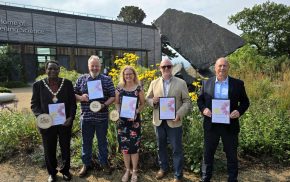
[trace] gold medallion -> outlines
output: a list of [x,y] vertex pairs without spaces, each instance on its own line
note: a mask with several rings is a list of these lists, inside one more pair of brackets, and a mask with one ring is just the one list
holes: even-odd
[[112,110],[109,115],[110,120],[115,121],[117,121],[119,118],[119,112],[116,110]]
[[93,112],[98,112],[101,108],[101,103],[97,101],[92,101],[94,102],[91,102],[90,106],[90,110]]
[[54,104],[55,103],[59,100],[58,99],[55,95],[52,100]]
[[48,114],[41,114],[37,117],[36,122],[37,120],[37,125],[39,128],[46,129],[52,126],[52,117]]

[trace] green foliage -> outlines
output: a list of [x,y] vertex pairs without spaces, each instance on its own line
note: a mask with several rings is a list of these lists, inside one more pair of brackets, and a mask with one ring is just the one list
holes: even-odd
[[202,128],[203,118],[199,111],[196,103],[194,101],[192,111],[186,116],[184,121],[183,122],[183,137],[184,155],[186,167],[187,168],[192,171],[196,173],[200,173],[200,167],[202,159],[203,151],[203,126]]
[[256,48],[246,45],[234,53],[229,57],[231,68],[231,74],[236,77],[240,77],[245,83],[248,96],[249,96],[251,105],[249,109],[241,119],[240,150],[241,154],[253,155],[258,157],[265,156],[271,156],[281,162],[289,163],[290,155],[290,140],[289,136],[290,132],[290,127],[289,123],[290,117],[290,68],[289,70],[290,59],[284,56],[274,59],[259,55]]
[[[65,68],[64,67],[60,67],[60,70],[59,77],[68,79],[68,80],[72,81],[73,85],[74,85],[77,79],[77,78],[81,75],[74,70],[70,71],[69,71]],[[40,80],[47,77],[47,74],[44,74],[39,76],[35,79],[37,80]]]
[[13,92],[9,89],[4,87],[0,87],[0,93],[10,93]]
[[271,80],[272,80],[278,77],[276,76],[282,76],[278,74],[280,73],[278,72],[285,72],[286,69],[290,67],[290,60],[287,56],[283,56],[276,58],[271,58],[264,56],[260,54],[259,53],[256,47],[249,45],[251,44],[246,44],[246,45],[242,47],[229,56],[228,59],[230,61],[231,65],[231,70],[229,71],[234,71],[234,75],[235,74],[239,77],[245,77],[245,75],[252,74],[257,74],[255,73],[263,74],[266,76],[270,76]]
[[132,23],[141,24],[144,19],[146,16],[146,15],[142,9],[138,7],[134,6],[124,6],[126,7],[122,7],[120,12],[117,18],[122,21],[128,23]]
[[9,81],[7,82],[0,82],[0,87],[15,88],[20,88],[29,86],[24,82],[20,81]]
[[3,82],[7,82],[11,80],[12,78],[13,73],[14,75],[21,72],[22,70],[19,57],[10,46],[6,45],[8,46],[1,46],[0,49],[0,81]]
[[242,11],[234,15],[230,16],[228,24],[236,24],[238,29],[243,31],[242,36],[246,41],[252,45],[256,46],[258,51],[261,55],[274,57],[278,57],[284,55],[290,56],[290,7],[286,5],[276,3],[268,1],[260,5],[256,5],[252,8],[246,8]]
[[262,102],[252,102],[252,105],[247,113],[242,117],[241,122],[240,147],[240,152],[243,154],[252,155],[260,157],[265,156],[271,156],[281,162],[284,162],[289,164],[290,160],[290,138],[289,140],[290,133],[289,116],[286,111],[282,111],[276,108],[275,109],[276,100],[266,99]]
[[26,153],[30,153],[34,150],[35,146],[40,143],[40,137],[36,128],[35,118],[32,113],[10,112],[6,112],[2,111],[0,114],[0,161],[12,155],[17,151],[22,151]]

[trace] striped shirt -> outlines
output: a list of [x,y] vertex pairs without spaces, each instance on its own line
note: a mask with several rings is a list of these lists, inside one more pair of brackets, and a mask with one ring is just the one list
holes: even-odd
[[100,74],[95,78],[93,78],[88,74],[83,74],[85,75],[80,76],[77,81],[74,88],[75,94],[81,95],[86,94],[88,94],[88,88],[87,83],[88,81],[101,80],[102,87],[104,96],[103,98],[93,99],[89,100],[89,102],[81,102],[81,120],[86,121],[100,122],[106,120],[108,120],[108,107],[106,107],[95,113],[90,110],[90,103],[93,101],[98,101],[102,104],[106,101],[111,97],[115,97],[115,90],[114,85],[110,77]]

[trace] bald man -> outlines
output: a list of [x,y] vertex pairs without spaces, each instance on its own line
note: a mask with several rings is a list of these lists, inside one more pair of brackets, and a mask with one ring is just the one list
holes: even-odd
[[[249,106],[249,100],[246,93],[243,81],[228,76],[228,72],[230,67],[229,62],[224,57],[217,59],[215,66],[215,76],[205,81],[202,85],[202,89],[197,101],[198,106],[200,110],[204,117],[204,121],[203,125],[204,129],[204,156],[202,166],[202,177],[201,181],[207,182],[211,180],[213,167],[214,155],[216,150],[219,143],[220,138],[222,139],[224,150],[226,154],[227,161],[228,181],[231,182],[237,181],[238,171],[238,162],[237,155],[238,139],[238,135],[240,130],[239,123],[239,119],[245,112]],[[230,124],[212,123],[212,99],[229,100],[230,104],[230,109],[229,116]]]
[[[172,75],[172,71],[173,65],[168,57],[164,57],[160,64],[160,69],[162,76],[152,81],[150,85],[147,93],[146,100],[149,105],[153,107],[153,123],[155,131],[157,137],[158,153],[158,157],[160,166],[160,170],[156,173],[156,179],[159,180],[163,178],[169,169],[169,165],[167,153],[167,142],[169,141],[172,147],[173,160],[174,172],[174,182],[181,182],[183,175],[183,160],[182,137],[182,119],[189,110],[191,106],[191,101],[189,95],[187,86],[185,81]],[[159,115],[159,105],[160,97],[175,97],[176,105],[176,117],[172,120],[160,120]]]

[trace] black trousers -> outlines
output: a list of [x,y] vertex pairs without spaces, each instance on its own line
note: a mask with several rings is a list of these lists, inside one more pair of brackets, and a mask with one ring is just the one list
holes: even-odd
[[71,132],[72,126],[66,127],[62,125],[57,125],[51,127],[47,129],[41,129],[40,132],[42,136],[42,140],[44,149],[45,159],[47,170],[50,176],[51,175],[56,175],[58,171],[57,170],[57,163],[56,154],[57,142],[59,139],[59,144],[61,151],[61,155],[62,161],[60,168],[60,172],[64,174],[65,174],[69,173],[70,165],[70,148]]
[[214,158],[214,156],[221,137],[223,144],[223,149],[226,154],[227,162],[228,181],[237,181],[238,171],[237,146],[238,148],[238,133],[233,133],[230,129],[228,125],[220,124],[215,124],[208,130],[204,130],[204,157],[202,165],[202,180],[205,181],[210,181],[212,174]]

